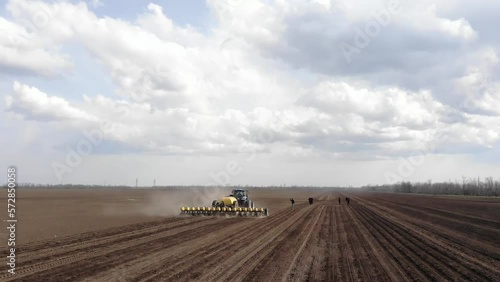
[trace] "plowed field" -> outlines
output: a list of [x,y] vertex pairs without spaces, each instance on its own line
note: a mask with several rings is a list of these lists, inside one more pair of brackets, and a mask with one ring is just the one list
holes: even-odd
[[[313,206],[300,199],[294,210],[289,207],[284,196],[283,208],[273,210],[270,216],[263,218],[169,217],[66,236],[60,238],[29,242],[18,246],[18,257],[16,275],[10,275],[4,262],[0,267],[0,281],[18,279],[22,281],[226,281],[406,281],[442,281],[446,280],[465,281],[500,281],[500,199],[460,198],[388,194],[327,192],[317,195]],[[352,199],[349,206],[344,201],[346,195]],[[336,200],[342,196],[342,205]],[[2,257],[7,255],[2,247]]]

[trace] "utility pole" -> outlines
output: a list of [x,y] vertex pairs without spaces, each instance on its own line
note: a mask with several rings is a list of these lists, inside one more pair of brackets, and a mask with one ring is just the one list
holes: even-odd
[[135,186],[137,189],[138,185],[138,178],[136,178],[136,184]]

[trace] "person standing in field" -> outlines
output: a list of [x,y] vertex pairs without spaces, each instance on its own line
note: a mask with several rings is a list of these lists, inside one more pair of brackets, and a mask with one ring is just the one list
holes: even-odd
[[294,208],[294,206],[295,202],[293,198],[290,199],[290,200],[292,208],[293,210]]
[[311,196],[308,200],[310,205],[314,204],[313,203],[313,199]]
[[348,197],[346,197],[346,201],[349,206],[350,203],[350,198]]
[[341,203],[341,197],[338,197],[339,206]]

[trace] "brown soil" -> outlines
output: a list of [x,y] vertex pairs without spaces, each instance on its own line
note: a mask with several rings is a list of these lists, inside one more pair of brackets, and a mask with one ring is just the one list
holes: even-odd
[[[181,217],[168,215],[170,208],[143,207],[156,204],[153,199],[181,199],[186,203],[186,193],[175,191],[31,191],[27,190],[19,192],[19,239],[16,275],[8,274],[6,265],[0,265],[0,280],[45,281],[259,281],[394,281],[417,280],[500,281],[500,198],[469,198],[350,192],[256,190],[251,192],[258,206],[271,206],[271,216],[262,218]],[[351,205],[337,203],[338,196],[351,198]],[[289,197],[296,199],[296,209],[290,209]],[[310,206],[305,200],[312,195],[316,202]],[[52,239],[53,232],[62,235]],[[2,248],[2,256],[6,257],[6,250]]]

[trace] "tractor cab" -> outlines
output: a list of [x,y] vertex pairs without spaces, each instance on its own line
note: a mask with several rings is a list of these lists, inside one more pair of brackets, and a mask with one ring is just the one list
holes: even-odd
[[246,190],[236,189],[238,190],[233,190],[231,194],[234,195],[232,196],[239,200],[243,198],[244,197],[248,197],[248,191]]
[[249,200],[248,195],[248,190],[238,189],[236,189],[231,192],[231,193],[235,199],[236,198],[240,207],[253,207],[253,203]]

